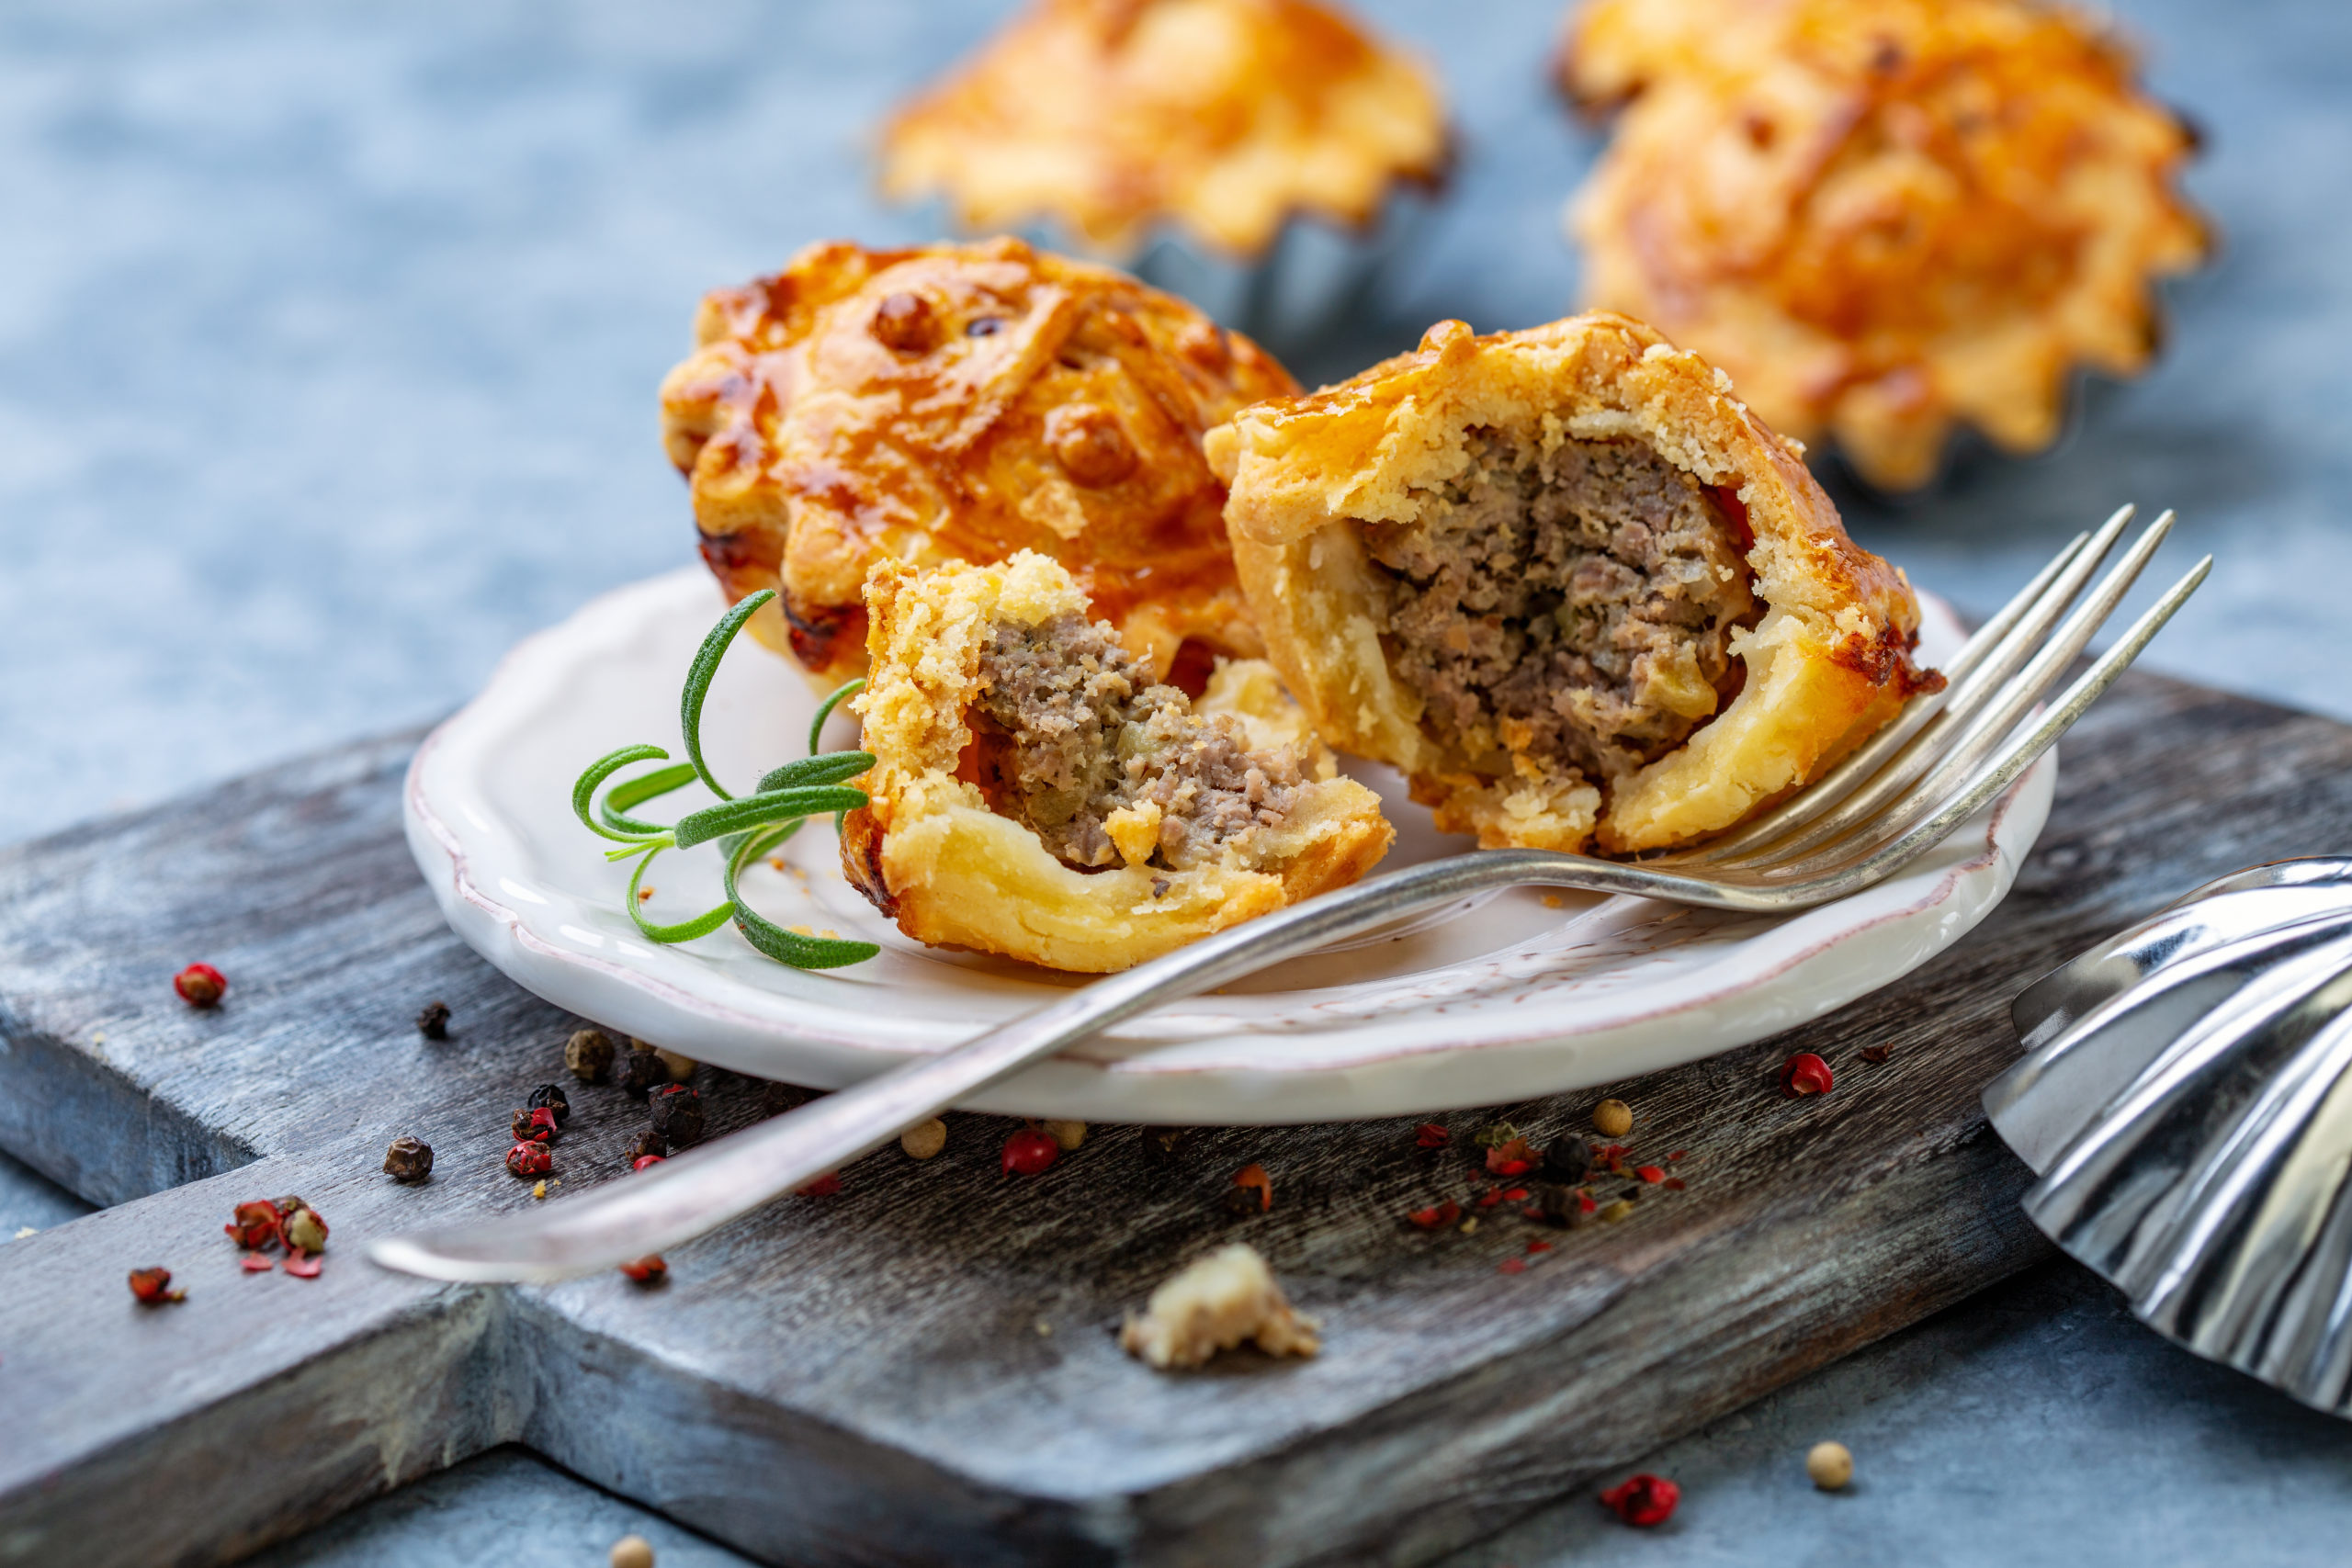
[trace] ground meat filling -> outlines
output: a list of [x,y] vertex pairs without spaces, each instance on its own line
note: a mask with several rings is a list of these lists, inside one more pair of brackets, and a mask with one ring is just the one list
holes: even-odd
[[1227,844],[1254,829],[1279,826],[1296,807],[1306,781],[1290,748],[1253,751],[1239,723],[1228,716],[1194,716],[1180,689],[1150,682],[1148,667],[1127,655],[1110,627],[1068,613],[1032,626],[1002,622],[980,658],[980,700],[967,716],[975,735],[975,777],[995,810],[1030,827],[1058,859],[1084,870],[1123,863],[1106,823],[1114,813],[1150,805],[1161,812],[1152,865],[1179,870],[1216,857]]
[[1678,747],[1736,693],[1745,670],[1727,651],[1733,631],[1760,617],[1739,539],[1706,488],[1641,442],[1568,439],[1545,451],[1533,440],[1492,431],[1474,433],[1471,466],[1433,494],[1413,524],[1368,525],[1365,540],[1386,581],[1386,645],[1392,670],[1424,700],[1423,726],[1434,740],[1464,752],[1478,769],[1508,776],[1513,754],[1610,784]]

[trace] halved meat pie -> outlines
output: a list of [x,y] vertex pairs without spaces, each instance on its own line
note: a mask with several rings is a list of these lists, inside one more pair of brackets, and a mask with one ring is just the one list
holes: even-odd
[[1273,660],[1327,740],[1404,769],[1444,830],[1476,832],[1484,844],[1632,852],[1686,841],[1728,827],[1804,782],[1873,730],[1933,676],[1912,665],[1918,607],[1900,571],[1853,545],[1792,445],[1774,435],[1738,401],[1723,374],[1635,321],[1601,313],[1480,339],[1460,321],[1432,327],[1418,350],[1310,396],[1257,403],[1209,434],[1209,458],[1232,489],[1227,514],[1243,584]]
[[1372,791],[1343,776],[1264,660],[1220,662],[1197,705],[1125,649],[1111,624],[1091,620],[1088,602],[1064,567],[1026,551],[999,565],[922,570],[883,562],[867,583],[869,685],[854,701],[876,766],[861,782],[871,802],[847,818],[842,845],[847,874],[910,936],[1078,972],[1114,971],[1363,874],[1394,838]]

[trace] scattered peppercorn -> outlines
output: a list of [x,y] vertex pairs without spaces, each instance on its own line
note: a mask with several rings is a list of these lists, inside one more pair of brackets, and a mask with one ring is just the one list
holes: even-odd
[[1272,1205],[1272,1187],[1270,1177],[1262,1165],[1253,1162],[1235,1173],[1231,1179],[1234,1191],[1247,1195],[1253,1190],[1257,1195],[1257,1207],[1260,1212],[1270,1211]]
[[1024,1128],[1012,1133],[1006,1140],[1001,1152],[1001,1167],[1002,1174],[1039,1175],[1051,1167],[1060,1156],[1060,1146],[1051,1136],[1035,1130]]
[[175,1291],[169,1288],[172,1276],[168,1269],[158,1266],[130,1269],[128,1276],[129,1290],[141,1304],[158,1304],[183,1301],[187,1293],[185,1289]]
[[327,1224],[316,1211],[305,1206],[298,1208],[282,1222],[281,1231],[289,1250],[309,1254],[323,1252],[329,1232]]
[[566,1066],[579,1081],[600,1084],[609,1076],[616,1057],[616,1047],[611,1038],[599,1030],[584,1029],[574,1032],[567,1039],[564,1054]]
[[1087,1122],[1080,1120],[1046,1120],[1040,1123],[1040,1129],[1052,1138],[1063,1152],[1072,1152],[1081,1146],[1087,1135]]
[[1582,1224],[1587,1211],[1579,1201],[1581,1196],[1574,1187],[1564,1185],[1545,1185],[1537,1189],[1536,1213],[1545,1222],[1557,1226],[1570,1227]]
[[652,1089],[668,1081],[668,1076],[657,1054],[649,1048],[633,1048],[622,1062],[617,1086],[631,1099],[644,1100]]
[[505,1156],[505,1165],[510,1173],[519,1178],[536,1178],[548,1173],[552,1168],[552,1157],[545,1143],[536,1139],[524,1139],[516,1143]]
[[403,1136],[394,1140],[389,1146],[382,1168],[385,1173],[402,1182],[422,1181],[430,1176],[434,1156],[430,1146],[412,1136]]
[[657,1154],[639,1154],[633,1159],[631,1167],[632,1171],[641,1171],[663,1162],[664,1156]]
[[674,1083],[654,1093],[649,1100],[653,1130],[673,1149],[690,1146],[701,1139],[705,1125],[705,1108],[700,1095],[695,1090]]
[[1584,1138],[1572,1133],[1562,1133],[1545,1147],[1543,1163],[1545,1173],[1559,1181],[1573,1186],[1581,1182],[1589,1172],[1592,1163],[1591,1147]]
[[1162,1166],[1174,1164],[1189,1152],[1197,1130],[1188,1126],[1147,1126],[1138,1129],[1142,1154],[1147,1163]]
[[280,1215],[276,1205],[264,1200],[238,1203],[234,1208],[232,1221],[224,1225],[224,1230],[240,1247],[248,1250],[263,1250],[277,1243],[280,1233]]
[[1622,1137],[1630,1132],[1634,1120],[1630,1107],[1623,1100],[1611,1098],[1603,1100],[1596,1105],[1592,1114],[1592,1122],[1596,1130],[1605,1136],[1612,1138]]
[[568,1123],[570,1110],[568,1097],[559,1084],[550,1082],[540,1085],[533,1090],[526,1101],[527,1106],[534,1109],[545,1108],[552,1111],[555,1122],[559,1127]]
[[761,1114],[764,1117],[771,1117],[795,1110],[819,1097],[817,1092],[801,1087],[770,1080],[763,1087]]
[[1861,1048],[1858,1055],[1862,1061],[1872,1064],[1882,1064],[1889,1060],[1892,1055],[1891,1045],[1882,1043]]
[[518,1109],[512,1113],[512,1134],[517,1142],[534,1139],[552,1144],[559,1131],[557,1119],[550,1109],[543,1107],[536,1109]]
[[1450,1142],[1450,1132],[1444,1125],[1437,1123],[1424,1123],[1418,1126],[1416,1140],[1418,1148],[1428,1150],[1444,1148]]
[[633,1157],[641,1157],[649,1155],[657,1156],[666,1156],[672,1151],[661,1134],[649,1128],[639,1137],[629,1152]]
[[1671,1480],[1645,1472],[1634,1474],[1616,1487],[1601,1492],[1600,1501],[1627,1524],[1646,1529],[1663,1522],[1674,1512],[1679,1498],[1679,1487]]
[[447,1028],[451,1014],[450,1009],[442,1001],[435,1000],[427,1003],[419,1012],[415,1020],[415,1026],[424,1038],[435,1042],[447,1039]]
[[228,984],[220,971],[209,964],[195,963],[187,965],[174,977],[174,988],[183,1000],[195,1008],[207,1009],[217,1005],[224,994]]
[[901,1148],[909,1156],[917,1160],[928,1160],[937,1156],[944,1149],[947,1134],[946,1125],[941,1118],[933,1118],[904,1131],[899,1139]]
[[656,1254],[620,1265],[620,1271],[632,1281],[642,1285],[659,1284],[666,1279],[667,1269],[665,1260]]
[[1807,1474],[1816,1487],[1826,1491],[1842,1490],[1851,1480],[1854,1467],[1851,1453],[1845,1446],[1835,1441],[1824,1441],[1815,1445],[1808,1452],[1805,1463]]
[[622,1538],[614,1544],[609,1554],[609,1568],[655,1568],[654,1549],[645,1538],[632,1534]]
[[1802,1052],[1790,1056],[1781,1070],[1781,1082],[1783,1092],[1792,1098],[1830,1093],[1834,1083],[1834,1075],[1826,1060],[1815,1053]]

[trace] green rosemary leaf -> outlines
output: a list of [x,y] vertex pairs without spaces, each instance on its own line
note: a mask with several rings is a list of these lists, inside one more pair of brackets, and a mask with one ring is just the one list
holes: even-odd
[[866,796],[860,791],[837,786],[793,788],[757,795],[695,811],[681,818],[671,830],[678,848],[686,848],[748,829],[785,819],[854,808],[866,804]]
[[626,901],[628,913],[639,931],[649,939],[659,943],[673,944],[694,940],[719,929],[736,911],[733,903],[722,904],[689,920],[668,925],[657,925],[648,920],[642,912],[643,901],[639,896],[639,885],[647,870],[664,847],[656,845],[639,862],[629,881]]
[[571,799],[572,808],[582,824],[600,836],[626,843],[647,835],[632,831],[617,830],[600,824],[591,814],[591,804],[595,792],[606,778],[623,767],[640,761],[666,761],[670,753],[650,744],[620,748],[592,763],[574,783]]
[[762,777],[757,789],[763,794],[792,787],[837,784],[872,769],[876,760],[873,754],[862,750],[822,754],[786,764]]
[[833,691],[821,702],[813,717],[809,732],[808,750],[813,758],[819,752],[823,727],[837,706],[864,689],[867,682],[865,677],[859,677],[844,683]]
[[679,763],[615,785],[606,795],[598,814],[608,826],[627,833],[655,835],[668,832],[668,825],[648,822],[625,815],[629,808],[684,786],[696,778],[696,772],[691,763]]
[[705,638],[690,668],[682,694],[682,728],[686,755],[700,780],[723,801],[735,798],[712,775],[703,756],[699,728],[702,710],[708,688],[729,645],[751,615],[776,596],[775,590],[763,589],[744,598],[730,608]]
[[729,858],[723,878],[739,931],[755,949],[774,959],[797,968],[811,969],[838,967],[865,961],[879,953],[879,945],[869,942],[806,936],[781,928],[746,907],[737,892],[737,880],[743,868],[778,844],[797,826],[797,821],[788,828],[766,834],[750,833]]

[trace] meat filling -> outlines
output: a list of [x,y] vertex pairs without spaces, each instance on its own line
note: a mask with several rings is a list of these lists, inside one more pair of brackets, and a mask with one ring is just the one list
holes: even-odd
[[1256,828],[1278,826],[1295,807],[1306,780],[1292,750],[1252,750],[1241,725],[1228,715],[1195,716],[1179,688],[1150,682],[1148,667],[1128,655],[1109,627],[1067,613],[1032,626],[1002,622],[981,656],[979,702],[967,716],[976,737],[977,780],[994,809],[1030,827],[1057,858],[1082,870],[1115,866],[1125,859],[1113,838],[1113,818],[1123,811],[1143,825],[1159,810],[1150,864],[1178,870],[1216,857],[1226,844]]
[[1476,432],[1471,466],[1430,499],[1416,522],[1367,527],[1366,544],[1386,580],[1386,643],[1392,670],[1424,700],[1423,725],[1432,739],[1501,775],[1514,754],[1611,784],[1679,745],[1736,694],[1746,671],[1727,650],[1733,632],[1760,617],[1739,537],[1707,488],[1639,441],[1567,439],[1547,450],[1509,433]]

